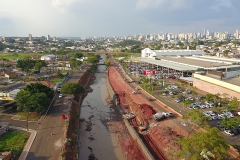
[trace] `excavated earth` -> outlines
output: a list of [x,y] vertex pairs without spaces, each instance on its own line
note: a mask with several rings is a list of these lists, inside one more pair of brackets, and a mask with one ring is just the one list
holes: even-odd
[[[163,121],[157,122],[152,119],[152,115],[158,112],[164,111],[157,109],[150,105],[149,101],[148,101],[139,94],[132,94],[132,89],[126,81],[125,81],[114,67],[109,67],[109,71],[108,76],[110,82],[118,98],[119,104],[124,113],[128,113],[135,112],[137,116],[133,119],[129,120],[129,122],[138,133],[142,140],[145,144],[155,159],[164,160],[162,159],[177,160],[175,154],[179,151],[180,147],[177,141],[177,137],[186,136],[190,133],[185,130],[181,128],[183,127],[179,124],[179,120],[175,117],[167,119]],[[127,130],[126,133],[122,132],[118,136],[119,143],[125,153],[128,153],[127,159],[148,159],[144,155],[141,149],[136,140],[132,139]],[[147,130],[140,130],[140,128],[147,128]],[[124,129],[123,125],[120,127]]]

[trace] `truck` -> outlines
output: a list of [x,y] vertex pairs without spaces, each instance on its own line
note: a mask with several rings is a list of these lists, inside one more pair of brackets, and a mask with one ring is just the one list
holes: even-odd
[[156,121],[159,121],[163,120],[167,118],[165,114],[164,115],[164,111],[163,113],[157,113],[153,115],[153,119]]
[[160,121],[165,119],[169,117],[173,117],[173,113],[169,112],[163,112],[161,113],[157,113],[153,115],[153,119],[156,121]]

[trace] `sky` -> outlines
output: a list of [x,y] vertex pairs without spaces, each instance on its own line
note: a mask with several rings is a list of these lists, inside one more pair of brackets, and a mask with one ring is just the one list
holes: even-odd
[[240,28],[240,0],[0,0],[0,36],[12,37],[10,36],[27,37],[29,33],[34,37],[45,36],[49,35],[59,37],[104,37],[119,36],[141,34],[148,34],[164,32],[175,33],[203,33],[204,28],[210,31],[222,32],[226,31],[233,33]]

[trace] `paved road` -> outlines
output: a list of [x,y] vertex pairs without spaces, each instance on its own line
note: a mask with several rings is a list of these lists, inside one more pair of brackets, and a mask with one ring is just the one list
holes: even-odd
[[[63,97],[59,98],[59,94],[57,92],[54,99],[53,104],[50,108],[44,120],[43,119],[40,123],[36,122],[29,122],[29,129],[32,129],[37,131],[37,135],[31,147],[26,159],[29,160],[54,160],[61,159],[61,148],[63,143],[63,136],[65,128],[65,121],[61,119],[61,115],[63,114],[67,114],[67,110],[68,110],[70,105],[70,101],[67,97]],[[26,128],[27,121],[21,121],[13,120],[11,119],[12,115],[3,115],[1,116],[0,117],[0,122],[8,122],[9,124],[10,125],[18,127]],[[66,82],[77,82],[80,77],[86,70],[85,66],[82,70],[76,70],[72,75]]]
[[[61,115],[64,114],[66,115],[68,110],[70,107],[70,100],[66,97],[60,97],[59,99],[59,94],[56,94],[55,99],[55,101],[49,111],[45,119],[39,124],[34,124],[38,127],[36,129],[38,133],[36,138],[33,144],[27,157],[27,160],[44,160],[42,159],[54,160],[61,159],[61,154],[62,146],[64,142],[65,121],[61,119]],[[66,82],[77,82],[80,77],[85,71],[87,69],[84,69],[80,70],[76,70],[72,75]]]

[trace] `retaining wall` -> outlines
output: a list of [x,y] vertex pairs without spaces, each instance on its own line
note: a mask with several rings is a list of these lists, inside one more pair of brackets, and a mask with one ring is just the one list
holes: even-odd
[[[128,120],[123,119],[123,121],[133,139],[136,139],[143,152],[144,153],[148,160],[154,160],[154,159],[152,155],[147,148],[140,137],[139,136],[135,129],[131,126]],[[115,104],[118,110],[121,115],[121,117],[124,113],[121,108],[118,104],[116,95],[110,83],[108,78],[106,78],[106,84],[109,95],[112,100],[113,104]]]

